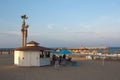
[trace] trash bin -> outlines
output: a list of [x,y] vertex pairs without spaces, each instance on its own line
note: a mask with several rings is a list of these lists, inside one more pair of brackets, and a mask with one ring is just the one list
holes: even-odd
[[77,67],[77,62],[75,61],[73,61],[72,64],[73,67]]

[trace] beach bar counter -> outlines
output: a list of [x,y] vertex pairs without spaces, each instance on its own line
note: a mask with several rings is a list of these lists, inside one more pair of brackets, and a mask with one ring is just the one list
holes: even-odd
[[32,42],[27,43],[27,45],[23,47],[16,48],[14,51],[14,64],[18,66],[29,66],[27,67],[32,66],[41,66],[50,65],[50,52],[49,51],[50,49],[45,47],[39,46],[37,45],[39,44],[34,41],[30,41]]

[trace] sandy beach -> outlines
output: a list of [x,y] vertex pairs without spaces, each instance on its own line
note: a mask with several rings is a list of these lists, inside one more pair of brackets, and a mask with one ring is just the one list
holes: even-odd
[[59,69],[55,69],[54,66],[35,67],[18,67],[13,64],[13,55],[9,54],[11,55],[0,55],[0,80],[120,80],[120,69],[119,71],[120,66],[120,62],[118,61],[105,61],[103,66],[102,61],[103,60],[93,60],[95,61],[89,60],[77,60],[78,67],[74,67],[70,65],[64,66],[60,66],[60,68]]

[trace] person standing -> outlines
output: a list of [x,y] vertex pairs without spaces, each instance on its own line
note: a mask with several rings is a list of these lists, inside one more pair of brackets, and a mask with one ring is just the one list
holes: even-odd
[[64,53],[63,58],[64,59],[66,59],[66,55]]

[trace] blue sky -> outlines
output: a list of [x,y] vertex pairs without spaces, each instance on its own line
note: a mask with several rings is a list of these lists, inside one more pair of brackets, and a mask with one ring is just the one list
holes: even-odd
[[20,16],[25,14],[29,17],[27,21],[25,22],[29,25],[28,32],[29,30],[28,37],[28,41],[34,40],[40,43],[40,45],[48,47],[70,47],[91,46],[120,46],[120,0],[0,0],[0,47],[2,48],[13,47],[17,47],[21,46],[21,28],[22,20]]

